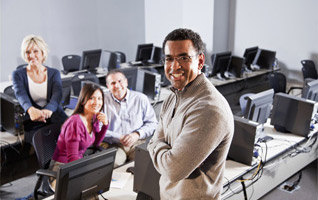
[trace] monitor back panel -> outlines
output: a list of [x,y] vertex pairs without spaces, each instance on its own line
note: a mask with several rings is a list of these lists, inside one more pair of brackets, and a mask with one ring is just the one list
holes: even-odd
[[228,156],[229,159],[248,165],[252,165],[254,148],[256,135],[259,130],[259,124],[243,118],[236,116],[234,116],[235,127],[233,139],[230,148]]
[[143,196],[145,195],[149,197],[154,200],[160,200],[159,187],[159,181],[160,175],[156,170],[154,167],[148,151],[147,148],[147,142],[136,147],[135,154],[135,170],[134,179],[133,190],[136,192],[143,194],[144,195],[137,195],[139,196]]
[[1,125],[4,130],[12,134],[17,135],[20,133],[23,133],[23,118],[24,120],[23,114],[24,112],[18,101],[18,100],[11,96],[4,93],[0,93],[1,100]]
[[282,93],[277,93],[274,98],[272,113],[271,123],[278,131],[283,132],[289,132],[298,135],[302,136],[306,136],[310,133],[311,129],[310,128],[312,124],[316,120],[315,117],[317,113],[318,103],[316,102],[293,96]]

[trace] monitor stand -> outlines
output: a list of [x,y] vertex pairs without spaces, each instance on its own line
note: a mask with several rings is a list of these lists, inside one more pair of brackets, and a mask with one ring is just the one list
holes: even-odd
[[97,74],[97,69],[88,69],[87,72],[91,74]]
[[217,79],[222,80],[220,81],[224,81],[228,79],[230,78],[227,78],[224,74],[218,73],[217,73]]

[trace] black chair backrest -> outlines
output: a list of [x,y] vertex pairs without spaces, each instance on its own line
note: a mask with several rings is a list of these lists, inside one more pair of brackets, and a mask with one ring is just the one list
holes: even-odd
[[79,73],[81,74],[77,74],[72,78],[72,82],[73,94],[75,96],[79,96],[81,89],[83,80],[84,81],[91,81],[95,83],[99,84],[99,80],[97,76],[95,74],[87,73]]
[[303,78],[305,79],[310,78],[314,79],[318,79],[317,71],[314,63],[312,60],[302,60],[301,63],[303,67],[302,68]]
[[3,92],[4,93],[9,95],[15,98],[16,98],[15,95],[14,88],[13,90],[13,85],[9,85],[11,86],[6,87]]
[[281,92],[286,93],[286,76],[284,74],[277,72],[275,73],[273,73],[269,74],[269,77],[270,87],[273,88],[275,93]]
[[62,57],[62,63],[64,71],[69,72],[78,71],[80,67],[81,57],[82,56],[76,55],[67,55]]
[[119,51],[114,51],[116,52],[111,52],[110,55],[108,65],[108,70],[110,70],[115,69],[120,67],[117,66],[121,63],[125,63],[126,61],[126,57],[124,53]]
[[60,133],[60,129],[61,125],[59,124],[52,124],[41,128],[36,131],[33,137],[33,144],[37,157],[39,165],[39,167],[43,169],[47,169],[49,166],[49,164],[55,150],[58,137]]

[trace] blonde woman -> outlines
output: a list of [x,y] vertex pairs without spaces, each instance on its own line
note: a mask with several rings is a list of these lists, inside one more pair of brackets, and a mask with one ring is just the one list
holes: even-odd
[[26,114],[27,120],[24,121],[25,141],[27,142],[31,142],[33,134],[39,128],[52,123],[63,123],[67,117],[60,104],[62,97],[62,85],[59,71],[56,69],[48,67],[44,65],[48,55],[48,48],[46,43],[40,36],[30,35],[24,38],[21,47],[21,57],[28,63],[25,67],[15,70],[12,75],[13,79],[13,84],[15,95]]

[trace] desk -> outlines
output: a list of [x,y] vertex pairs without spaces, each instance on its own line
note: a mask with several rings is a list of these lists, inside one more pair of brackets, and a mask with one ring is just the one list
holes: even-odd
[[[317,133],[314,134],[312,138],[308,139],[297,135],[281,133],[274,130],[273,126],[265,124],[265,130],[266,134],[274,138],[273,140],[269,141],[265,144],[264,143],[260,144],[263,149],[263,161],[265,152],[266,145],[268,149],[266,159],[266,163],[264,167],[262,176],[256,181],[256,179],[249,181],[245,181],[248,199],[258,199],[283,182],[287,179],[318,158],[318,150]],[[231,160],[227,160],[223,183],[223,193],[221,197],[223,199],[244,199],[244,197],[241,183],[236,180],[247,179],[255,172],[257,165],[249,166]],[[132,192],[133,178],[130,178],[125,189],[117,190],[111,190],[105,193],[107,199],[120,199],[131,200],[136,199],[136,194],[130,193]],[[158,180],[153,180],[153,176],[148,178],[155,182],[146,182],[149,184],[158,184]]]
[[[268,151],[267,154],[266,163],[263,169],[263,173],[259,180],[255,181],[257,178],[245,182],[248,199],[258,199],[276,187],[290,177],[318,158],[318,149],[317,134],[308,140],[303,137],[291,134],[276,132],[272,126],[266,124],[265,130],[268,135],[274,138],[272,141],[267,142]],[[229,160],[226,163],[226,169],[224,177],[224,192],[221,199],[244,199],[244,197],[241,183],[236,181],[240,179],[246,179],[252,176],[256,169],[257,165],[249,166]],[[315,142],[311,148],[305,149],[309,152],[301,152],[301,150],[306,150],[302,147],[307,147],[314,142]],[[266,147],[264,143],[260,144],[264,150]]]
[[240,96],[246,93],[257,93],[271,88],[269,83],[268,74],[272,73],[272,70],[258,70],[260,71],[256,71],[248,73],[244,73],[242,78],[236,78],[223,81],[219,80],[215,78],[209,78],[210,81],[227,100],[231,107],[233,108],[233,106],[238,105]]

